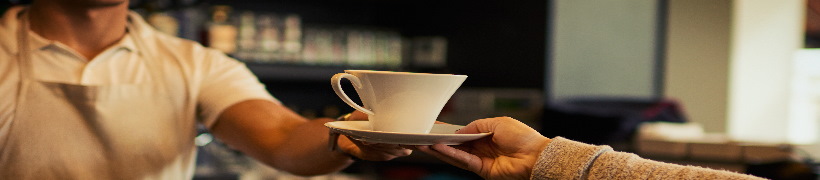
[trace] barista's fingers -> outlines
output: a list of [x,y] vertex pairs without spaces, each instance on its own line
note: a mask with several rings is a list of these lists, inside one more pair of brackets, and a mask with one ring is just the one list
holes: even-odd
[[398,157],[410,155],[412,152],[412,150],[404,148],[399,145],[393,144],[389,144],[371,143],[363,142],[361,143],[366,145],[364,146],[360,146],[364,151],[369,152],[378,152]]
[[412,152],[412,150],[403,148],[398,145],[365,143],[348,137],[347,140],[356,145],[353,145],[354,147],[347,148],[347,152],[359,158],[364,160],[375,161],[384,161],[393,159],[398,157],[410,155]]
[[357,140],[347,137],[346,139],[347,141],[353,143],[346,147],[345,151],[352,155],[357,157],[358,158],[363,160],[374,161],[378,161],[381,159],[385,159],[390,158],[385,156],[380,156],[376,157],[376,155],[372,153],[365,153],[363,149],[366,145],[365,145],[361,142]]
[[356,110],[352,112],[350,116],[347,120],[353,120],[351,121],[360,120],[368,120],[368,115],[360,111]]
[[394,155],[401,156],[407,156],[412,154],[413,150],[411,149],[405,148],[400,145],[395,144],[391,144],[390,147],[391,150],[395,152]]
[[378,145],[370,149],[373,149],[388,154],[398,157],[407,156],[411,154],[412,150],[404,148],[398,145],[390,144],[376,144]]
[[435,121],[435,124],[450,124],[448,123],[439,121]]

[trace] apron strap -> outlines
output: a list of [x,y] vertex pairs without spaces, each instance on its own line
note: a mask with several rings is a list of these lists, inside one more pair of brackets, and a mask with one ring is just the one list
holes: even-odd
[[[139,36],[141,33],[138,28],[134,26],[133,22],[130,22],[130,15],[129,18],[129,22],[126,27],[128,32],[128,34],[137,47],[137,51],[141,56],[151,77],[152,81],[161,81],[165,76],[165,72],[160,65],[159,59],[157,57],[154,51],[146,43],[144,39]],[[164,87],[167,92],[171,92],[166,85]]]
[[30,67],[31,67],[30,63],[30,58],[31,52],[28,40],[29,40],[28,34],[29,28],[29,21],[28,23],[29,17],[28,8],[23,9],[18,17],[20,22],[17,34],[18,49],[17,60],[18,67],[20,74],[20,79],[22,80],[31,76]]
[[28,40],[28,36],[29,24],[28,20],[29,18],[28,7],[25,7],[20,13],[18,17],[19,21],[19,27],[17,33],[18,50],[16,59],[18,67],[19,78],[18,85],[18,89],[16,93],[15,102],[14,114],[9,123],[13,123],[13,122],[17,115],[20,110],[20,104],[24,103],[25,99],[21,97],[23,97],[28,89],[28,78],[31,78],[30,59],[31,52]]
[[[149,38],[144,38],[140,37],[145,33],[140,30],[151,29],[144,27],[137,27],[147,25],[144,21],[131,18],[138,15],[134,13],[129,13],[127,27],[128,33],[134,41],[146,64],[147,68],[150,72],[152,80],[160,83],[164,91],[173,94],[178,90],[172,89],[171,85],[175,85],[175,83],[163,82],[158,81],[165,81],[166,78],[171,78],[166,74],[163,63],[157,54],[161,51],[154,46],[149,46],[146,41],[154,43],[155,39]],[[182,104],[186,104],[196,98],[191,96],[192,89],[189,83],[191,79],[182,69],[178,69],[179,74],[174,74],[181,78],[183,82],[181,85],[185,92],[183,102]],[[181,119],[195,119],[195,113],[182,113]],[[189,106],[183,111],[190,112],[196,112],[196,106]],[[179,59],[170,59],[179,67],[184,67],[182,63]]]

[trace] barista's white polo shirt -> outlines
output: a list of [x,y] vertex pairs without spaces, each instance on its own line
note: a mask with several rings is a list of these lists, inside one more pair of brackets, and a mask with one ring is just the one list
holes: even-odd
[[[241,63],[215,50],[203,47],[195,42],[163,34],[153,29],[135,13],[131,13],[130,17],[135,28],[144,28],[139,31],[152,33],[149,37],[154,38],[165,47],[174,47],[172,51],[156,51],[163,53],[154,56],[176,57],[189,63],[180,63],[181,69],[189,70],[190,82],[178,82],[182,84],[188,84],[191,88],[189,93],[196,94],[196,113],[197,121],[209,127],[213,125],[220,113],[233,104],[249,99],[267,99],[278,103],[250,71]],[[36,80],[84,85],[137,84],[150,77],[143,58],[152,56],[141,56],[132,36],[126,36],[115,45],[107,49],[92,60],[86,59],[73,50],[58,42],[45,39],[29,30],[29,38],[34,76]],[[2,149],[15,108],[20,79],[16,53],[18,52],[16,39],[19,26],[18,13],[24,8],[14,7],[7,11],[0,21],[0,40],[0,149]]]

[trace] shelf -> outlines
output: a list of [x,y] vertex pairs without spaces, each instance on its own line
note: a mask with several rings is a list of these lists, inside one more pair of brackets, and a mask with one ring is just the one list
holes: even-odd
[[246,63],[247,67],[261,80],[266,81],[316,81],[329,80],[334,74],[344,72],[345,67],[341,66],[316,66],[302,65],[280,64]]
[[246,66],[262,81],[275,81],[298,82],[320,82],[329,81],[331,77],[335,74],[344,72],[344,70],[353,69],[392,70],[388,68],[372,67],[339,66],[323,65],[312,65],[290,64],[277,64],[261,63],[245,62]]

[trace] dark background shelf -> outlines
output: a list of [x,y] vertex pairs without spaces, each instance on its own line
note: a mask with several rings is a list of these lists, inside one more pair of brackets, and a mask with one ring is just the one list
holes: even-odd
[[347,69],[355,68],[356,67],[340,66],[324,66],[304,65],[282,64],[247,63],[246,62],[247,67],[262,81],[300,82],[323,82],[328,83],[330,79],[334,74],[343,72]]
[[[209,4],[229,4],[237,11],[274,12],[280,14],[300,14],[305,25],[363,26],[368,27],[394,29],[406,37],[431,36],[445,36],[448,41],[447,64],[446,68],[428,70],[405,67],[405,70],[417,72],[448,73],[469,75],[464,87],[530,88],[543,89],[545,82],[546,66],[548,1],[481,1],[459,0],[436,1],[430,0],[247,0],[234,1],[221,0],[204,1]],[[297,76],[315,76],[310,73],[326,71],[328,67],[318,67],[315,71],[305,67],[284,66],[276,69],[266,67],[254,68],[255,72],[279,74],[271,71],[289,68],[298,69],[290,72],[305,72],[291,76],[298,80],[303,78]]]

